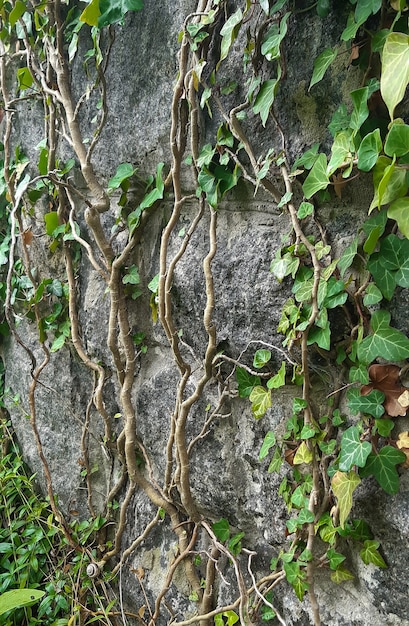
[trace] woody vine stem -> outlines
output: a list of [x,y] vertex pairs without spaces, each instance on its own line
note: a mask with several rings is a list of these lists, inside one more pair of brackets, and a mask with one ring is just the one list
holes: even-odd
[[[93,156],[108,119],[106,72],[114,44],[115,23],[143,6],[139,1],[114,18],[103,2],[91,0],[83,11],[57,0],[47,4],[17,0],[1,6],[0,80],[5,121],[3,175],[7,191],[9,240],[5,314],[9,332],[30,358],[32,379],[28,394],[28,412],[44,473],[50,506],[67,542],[103,581],[114,581],[143,541],[161,524],[167,524],[175,534],[179,548],[169,563],[163,588],[150,604],[140,574],[138,578],[147,605],[138,618],[153,626],[163,617],[167,595],[178,567],[183,566],[196,610],[189,619],[170,618],[174,626],[234,624],[253,625],[259,616],[286,624],[273,590],[286,579],[300,600],[308,595],[314,626],[322,622],[313,583],[316,567],[328,567],[335,584],[352,578],[341,550],[344,536],[358,541],[363,562],[386,566],[371,532],[349,518],[355,488],[366,476],[374,476],[385,491],[395,494],[409,453],[406,433],[395,433],[392,417],[406,414],[405,392],[399,379],[403,362],[409,357],[409,339],[391,325],[385,305],[397,287],[409,288],[407,154],[408,125],[395,114],[407,86],[393,83],[396,56],[409,35],[403,19],[407,2],[355,2],[340,40],[356,53],[357,39],[365,32],[363,45],[371,47],[370,59],[381,53],[381,86],[365,67],[364,83],[351,93],[352,111],[342,109],[333,115],[331,158],[314,147],[290,165],[274,99],[286,73],[284,48],[291,17],[315,10],[324,19],[329,9],[324,0],[299,11],[289,0],[246,2],[229,15],[230,4],[221,0],[199,0],[195,11],[186,17],[180,37],[179,65],[170,114],[170,165],[158,164],[155,178],[147,179],[142,200],[134,206],[128,194],[137,171],[129,164],[121,164],[109,184],[93,165]],[[292,481],[284,477],[279,490],[292,516],[286,523],[291,545],[272,558],[269,574],[257,577],[251,565],[255,552],[242,547],[243,532],[232,535],[228,520],[205,519],[191,487],[192,456],[197,443],[210,434],[213,419],[227,416],[227,400],[248,397],[254,417],[259,419],[270,409],[272,391],[289,383],[301,387],[283,438],[269,431],[260,450],[260,461],[272,454],[269,471],[279,471],[285,459],[293,465]],[[262,337],[252,340],[242,354],[231,357],[219,350],[214,314],[217,301],[212,270],[217,251],[217,223],[224,196],[242,180],[268,194],[272,205],[287,214],[292,233],[272,261],[271,270],[278,282],[293,280],[292,295],[285,304],[278,329],[284,336],[284,347],[267,345]],[[99,515],[94,500],[89,442],[91,416],[96,412],[102,423],[104,454],[122,466],[116,482],[107,488],[97,548],[81,545],[57,504],[50,469],[41,441],[36,398],[40,386],[50,387],[46,374],[51,355],[69,344],[94,381],[82,426],[81,462],[85,470],[89,513],[95,522]],[[152,316],[161,323],[178,371],[162,478],[158,474],[141,437],[133,392],[146,346],[133,332],[132,313],[142,292],[136,263],[144,230],[168,197],[173,208],[161,234],[158,275],[150,284]],[[374,172],[374,197],[362,233],[334,260],[315,210],[331,185],[338,195],[344,182],[362,172]],[[175,319],[172,291],[182,259],[200,228],[208,247],[201,266],[205,298],[201,317],[206,346],[201,355],[192,354]],[[110,299],[106,340],[110,364],[88,354],[79,323],[77,270],[87,263]],[[12,142],[13,117],[27,98],[43,102],[45,130],[37,172]],[[64,258],[65,277],[52,289],[52,280],[33,269],[32,250],[44,225],[37,216],[41,205],[51,252]],[[317,409],[311,398],[315,375],[310,352],[315,349],[349,381],[337,380],[326,407]],[[243,44],[245,95],[240,103],[227,98],[238,86],[219,84],[219,73],[235,44]],[[127,517],[136,492],[144,493],[155,511],[138,538],[123,548]],[[83,95],[74,99],[70,65],[76,58],[79,34],[83,26],[92,45],[86,70],[89,83]],[[20,256],[30,295],[24,300],[24,316],[37,325],[39,350],[30,348],[19,331],[15,293],[22,289],[16,264]],[[221,559],[226,556],[234,572],[238,596],[227,606],[217,606],[215,587],[223,577]],[[200,433],[190,436],[188,427],[209,386],[217,383],[218,399],[206,413]],[[368,100],[378,92],[382,96],[389,118],[383,129],[367,130]],[[264,128],[268,121],[274,129],[271,148],[263,155],[253,146],[253,121],[259,117]],[[338,53],[336,48],[325,50],[315,62],[310,89],[321,80]],[[89,143],[79,120],[86,100],[97,101],[94,133]],[[344,312],[347,331],[339,344],[331,341],[329,312]],[[114,369],[119,421],[105,408],[110,366]],[[213,114],[221,120],[214,143],[204,143],[202,121]],[[345,386],[349,386],[348,407],[360,420],[348,427],[337,406]],[[284,359],[278,372],[272,376],[269,364],[272,350]],[[368,19],[377,20],[384,48],[369,30]],[[72,151],[73,159],[63,164],[59,157],[63,145]],[[8,94],[16,63],[20,64],[13,98]],[[259,347],[250,366],[244,354],[256,343]],[[110,234],[105,217],[115,213],[119,216]],[[180,238],[177,234],[182,218],[193,216]],[[118,612],[107,609],[107,623],[116,625]],[[393,379],[394,405],[384,378]],[[386,226],[388,218],[394,224],[389,235]]]

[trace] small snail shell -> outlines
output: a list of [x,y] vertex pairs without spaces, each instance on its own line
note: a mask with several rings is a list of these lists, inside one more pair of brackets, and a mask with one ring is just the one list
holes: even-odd
[[93,579],[99,576],[100,570],[99,566],[95,563],[91,563],[87,565],[86,572],[89,578]]

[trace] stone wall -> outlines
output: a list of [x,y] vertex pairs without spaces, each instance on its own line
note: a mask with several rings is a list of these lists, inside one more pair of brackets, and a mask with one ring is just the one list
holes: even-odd
[[[217,411],[204,437],[197,440],[191,451],[191,493],[201,517],[212,522],[225,517],[236,531],[244,531],[243,546],[254,551],[253,568],[258,576],[268,575],[270,559],[289,544],[285,527],[288,513],[277,489],[290,470],[285,464],[278,475],[267,473],[267,464],[257,458],[266,431],[283,429],[296,388],[290,384],[274,394],[273,406],[259,422],[252,417],[249,400],[237,398],[233,361],[225,361],[217,367],[200,400],[194,405],[187,423],[187,441],[199,437],[204,423],[217,404],[221,385],[230,377],[230,394]],[[146,3],[143,11],[127,15],[124,26],[115,26],[115,38],[107,71],[108,119],[92,159],[97,173],[106,184],[120,162],[132,162],[143,176],[153,173],[160,160],[168,173],[171,161],[169,141],[172,94],[177,75],[178,34],[188,13],[195,10],[194,1],[178,0],[170,4],[162,0]],[[217,218],[217,251],[212,263],[216,300],[213,314],[219,351],[229,358],[250,365],[255,350],[265,342],[273,346],[272,370],[280,366],[282,337],[275,332],[283,305],[290,293],[290,282],[277,283],[268,267],[289,228],[288,218],[262,189],[254,195],[252,187],[243,180],[219,207]],[[92,503],[95,511],[103,512],[106,499],[122,470],[115,447],[105,445],[103,421],[94,406],[87,410],[93,394],[94,376],[68,343],[52,355],[36,389],[37,425],[59,503],[66,516],[89,517],[87,488],[82,474],[81,443],[86,415],[90,418],[86,436],[92,473]],[[316,590],[323,625],[407,626],[407,574],[409,503],[409,475],[402,475],[399,495],[387,496],[373,483],[360,489],[353,514],[367,521],[381,544],[388,570],[363,565],[351,548],[348,565],[356,578],[337,586],[329,580],[328,571],[317,571]],[[160,241],[174,203],[171,189],[151,215],[127,265],[137,264],[142,280],[142,296],[127,303],[133,332],[144,332],[147,351],[139,356],[131,395],[137,418],[136,434],[151,465],[142,471],[161,486],[166,468],[166,450],[180,375],[161,324],[152,322],[147,284],[158,273]],[[349,86],[360,81],[358,69],[346,66],[335,68],[314,92],[306,91],[315,55],[323,48],[339,40],[339,18],[344,9],[338,7],[323,21],[311,12],[298,15],[290,25],[293,34],[285,45],[287,76],[279,92],[276,110],[287,141],[289,156],[292,160],[314,141],[326,141],[326,124]],[[193,370],[186,391],[190,394],[201,375],[207,339],[202,320],[205,297],[202,262],[209,249],[209,214],[206,210],[177,267],[171,293],[177,329],[182,330],[182,349]],[[107,373],[103,391],[104,404],[116,435],[122,430],[120,393],[113,360],[107,345],[110,299],[106,286],[83,253],[76,268],[77,300],[82,341],[90,359],[103,363]],[[167,568],[176,554],[177,537],[167,516],[123,563],[121,582],[126,604],[136,613],[146,602],[134,571],[144,568],[144,589],[152,605],[166,582]],[[45,483],[29,421],[28,390],[31,381],[30,364],[26,351],[11,337],[3,347],[7,388],[21,399],[8,407],[23,453],[43,489]],[[333,196],[317,208],[317,214],[334,249],[350,240],[367,214],[368,194],[362,177],[349,185],[341,199]],[[64,279],[63,253],[49,251],[41,215],[45,207],[37,206],[35,214],[24,218],[35,234],[30,251],[39,275]],[[21,103],[13,119],[13,143],[20,143],[33,161],[42,131],[42,106]],[[162,607],[157,625],[188,619],[196,610],[183,568],[178,568],[166,597],[168,609]],[[141,534],[157,510],[143,491],[137,488],[128,507],[121,553]],[[287,626],[302,626],[313,623],[308,598],[299,603],[289,586],[282,582],[273,595]],[[234,567],[222,558],[218,566],[222,573],[214,590],[214,607],[230,603],[238,595]],[[196,205],[193,201],[184,206],[169,243],[169,256],[176,252],[195,215]],[[338,372],[320,372],[318,355],[314,399],[318,406],[339,379]],[[256,119],[249,121],[258,140],[254,143],[257,154],[276,140],[273,121],[269,121],[264,129]],[[40,360],[35,324],[22,318],[17,331]],[[89,43],[84,39],[73,67],[73,84],[80,94],[84,79],[80,56]],[[219,115],[215,110],[212,120],[202,111],[203,143],[218,125]],[[221,71],[234,79],[242,60],[233,53]],[[103,226],[108,237],[117,212],[114,195],[111,210],[103,216]],[[85,107],[81,124],[86,130],[93,115],[91,103]],[[90,237],[79,205],[77,218],[84,238]],[[238,556],[248,586],[252,585],[246,570],[247,555]],[[207,550],[206,539],[201,535],[195,550]],[[115,243],[119,251],[127,241],[119,236]],[[69,156],[69,148],[61,142],[61,154]],[[126,492],[124,488],[117,496],[122,501]],[[76,175],[76,185],[82,186],[81,177]]]

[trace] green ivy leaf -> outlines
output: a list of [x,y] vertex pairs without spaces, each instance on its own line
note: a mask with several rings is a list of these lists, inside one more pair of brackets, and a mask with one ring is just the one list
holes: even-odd
[[275,435],[273,431],[269,431],[265,436],[264,440],[259,453],[259,460],[260,460],[264,459],[267,455],[271,447],[273,447],[276,443],[276,439]]
[[113,190],[118,189],[122,184],[126,180],[133,176],[135,170],[132,165],[133,164],[127,163],[123,163],[117,166],[115,175],[109,180],[108,185],[108,189]]
[[52,343],[50,350],[51,353],[57,352],[59,350],[63,347],[65,343],[66,337],[64,334],[61,334],[56,337]]
[[319,534],[322,540],[330,545],[334,544],[338,534],[339,534],[340,527],[334,527],[333,522],[328,513],[324,515],[326,515],[322,523],[321,521],[323,518],[316,524],[316,528],[319,528]]
[[216,522],[212,525],[212,529],[216,536],[219,541],[224,542],[228,540],[230,536],[230,528],[228,520],[224,518],[222,518]]
[[204,166],[208,166],[211,162],[216,151],[216,149],[210,144],[205,144],[201,149],[201,150],[198,157],[197,162],[198,167],[201,168]]
[[406,461],[406,455],[399,450],[391,446],[387,445],[382,448],[378,453],[371,453],[368,458],[365,466],[359,471],[362,477],[373,475],[379,484],[387,493],[392,495],[398,492],[399,488],[399,475],[397,471],[396,466]]
[[355,90],[350,93],[353,103],[354,107],[351,115],[350,124],[350,128],[357,132],[368,117],[369,113],[367,102],[369,94],[369,90],[367,86],[359,89]]
[[378,288],[374,283],[370,283],[366,288],[364,297],[363,302],[365,306],[372,306],[378,303],[382,300],[383,296],[381,292]]
[[28,67],[24,67],[17,70],[17,74],[18,84],[20,90],[23,91],[31,87],[33,83],[33,78],[31,73]]
[[266,349],[259,349],[261,350],[257,350],[254,356],[253,361],[253,366],[258,369],[263,367],[264,366],[270,361],[271,357],[271,351]]
[[327,282],[327,287],[326,294],[323,300],[322,306],[329,308],[335,308],[342,305],[346,302],[348,295],[345,289],[345,284],[343,280],[338,280],[332,276]]
[[380,10],[382,4],[382,0],[358,0],[357,5],[355,11],[355,20],[358,22],[363,23],[370,15],[375,14]]
[[333,114],[328,128],[330,132],[333,137],[340,131],[345,130],[349,128],[350,120],[350,114],[347,109],[345,104],[343,102]]
[[363,549],[360,552],[361,560],[366,564],[372,563],[378,567],[386,569],[387,565],[378,550],[381,542],[374,540],[365,540]]
[[324,189],[328,186],[329,182],[327,174],[327,159],[325,154],[320,153],[317,158],[302,187],[305,196],[307,200],[320,190]]
[[98,26],[98,20],[101,14],[100,9],[100,0],[91,0],[91,1],[81,14],[79,18],[80,21],[85,23],[91,26]]
[[277,373],[277,374],[270,378],[267,382],[267,387],[270,389],[276,389],[281,387],[285,385],[286,367],[285,361],[282,361],[282,363],[280,369]]
[[228,544],[228,548],[231,553],[236,556],[240,553],[242,548],[241,539],[245,536],[245,532],[240,532],[235,535],[229,540]]
[[[219,614],[215,615],[214,622],[215,622],[215,626],[234,626],[234,625],[239,619],[239,618],[235,612],[230,610],[231,611],[226,611]],[[223,621],[225,617],[227,621]]]
[[[269,605],[265,604],[263,604],[261,608],[261,619],[264,621],[269,621],[273,620],[276,616],[276,612]],[[270,602],[271,605],[272,599],[272,593],[269,593],[265,595],[266,600]]]
[[382,148],[382,142],[380,134],[380,129],[376,127],[376,129],[364,137],[358,149],[358,169],[367,172],[371,170],[376,163]]
[[382,67],[380,85],[381,95],[388,108],[390,118],[393,119],[394,110],[397,104],[403,99],[409,80],[409,36],[403,33],[393,32],[388,35],[383,48],[382,57]]
[[308,405],[307,401],[302,398],[295,398],[294,397],[293,402],[292,410],[294,414],[297,414],[306,408]]
[[388,156],[393,157],[393,156],[400,157],[406,155],[409,151],[409,125],[405,124],[402,119],[396,119],[390,128],[385,141],[384,151]]
[[280,57],[280,45],[287,32],[287,21],[292,12],[287,12],[280,21],[280,24],[274,23],[268,31],[261,46],[261,53],[269,62]]
[[[331,485],[338,502],[339,510],[340,526],[344,529],[345,522],[351,510],[353,501],[353,493],[361,481],[358,475],[353,471],[346,473],[342,471],[337,471],[332,478]],[[369,447],[370,449],[370,445],[368,442]]]
[[259,385],[254,387],[250,394],[249,398],[252,403],[252,411],[255,418],[258,419],[264,416],[266,412],[272,405],[271,400],[271,392],[263,387]]
[[388,419],[385,418],[381,419],[376,419],[375,422],[376,430],[379,434],[380,436],[384,437],[388,437],[393,429],[395,425],[393,421],[393,420]]
[[314,513],[311,511],[306,507],[305,507],[300,510],[300,511],[297,518],[297,525],[298,527],[302,527],[303,525],[312,523],[314,521],[315,517]]
[[143,211],[151,207],[159,200],[163,198],[164,188],[164,182],[162,178],[162,172],[164,165],[162,162],[157,165],[157,169],[155,181],[156,187],[145,195],[142,201],[136,209],[129,214],[127,220],[129,231],[130,238],[140,223],[140,217]]
[[342,130],[336,133],[331,149],[331,157],[327,167],[327,175],[329,176],[333,174],[339,167],[347,162],[350,162],[352,158],[351,149],[353,149],[352,138],[352,132],[349,128],[348,130]]
[[297,216],[299,219],[303,219],[309,215],[313,215],[314,211],[314,206],[312,203],[303,201],[300,205],[297,212]]
[[109,25],[124,22],[124,18],[127,13],[131,11],[139,11],[143,9],[143,0],[99,0],[101,14],[98,20],[98,27],[102,28]]
[[380,390],[376,389],[372,390],[367,396],[360,395],[360,389],[350,389],[348,392],[348,405],[353,414],[356,414],[360,412],[374,416],[376,418],[380,418],[384,413],[383,403],[385,399],[385,395]]
[[324,18],[329,14],[330,8],[330,0],[318,0],[316,10],[319,17]]
[[368,523],[362,520],[357,519],[353,519],[347,525],[344,530],[340,529],[340,535],[344,537],[349,537],[357,541],[363,542],[368,539],[372,539],[373,535]]
[[389,301],[392,297],[396,286],[395,273],[385,267],[379,254],[377,254],[370,258],[367,264],[367,269],[372,275],[383,296]]
[[309,87],[309,90],[317,83],[322,80],[323,77],[328,68],[335,59],[338,52],[337,48],[327,48],[315,59],[314,64],[313,72],[311,80]]
[[318,444],[320,449],[325,455],[329,455],[333,453],[335,449],[337,443],[335,439],[331,439],[330,441],[319,441]]
[[304,464],[308,464],[312,462],[313,458],[312,451],[308,447],[305,441],[303,441],[295,453],[293,461],[294,465]]
[[239,397],[244,398],[249,397],[254,387],[261,384],[260,378],[257,376],[251,374],[243,368],[237,367],[236,372],[236,378],[238,386]]
[[290,274],[294,278],[300,264],[300,258],[292,256],[291,252],[287,252],[281,257],[281,250],[278,250],[275,258],[271,263],[269,268],[276,278],[278,282],[282,282],[284,278]]
[[362,442],[360,440],[360,433],[358,427],[353,426],[344,431],[341,440],[341,447],[339,463],[339,468],[341,472],[348,472],[355,464],[359,467],[364,467],[371,450],[371,445],[368,441]]
[[353,240],[350,245],[345,248],[341,257],[338,261],[338,269],[339,267],[341,277],[343,277],[345,273],[346,269],[348,269],[352,264],[354,260],[357,253],[358,247],[358,237],[356,236]]
[[[369,378],[368,369],[366,365],[360,363],[355,367],[351,367],[349,371],[349,382],[358,382],[364,385],[369,383]],[[357,413],[360,410],[358,409]]]
[[331,575],[331,579],[333,583],[339,584],[345,581],[354,579],[354,576],[350,571],[345,568],[341,567],[338,568],[338,569],[334,571]]
[[330,568],[335,571],[345,559],[346,557],[332,548],[329,548],[326,554],[329,561]]
[[236,165],[232,171],[227,165],[215,165],[214,171],[214,175],[217,182],[217,187],[222,197],[231,189],[236,186],[239,178],[240,170]]
[[312,426],[313,425],[306,423],[303,427],[301,431],[300,438],[304,440],[309,439],[313,437],[317,434],[317,432],[316,428]]
[[217,64],[216,69],[218,69],[222,61],[226,58],[231,47],[236,38],[243,19],[243,15],[241,9],[239,8],[232,14],[224,24],[220,32],[222,37],[221,46],[221,51],[220,58]]
[[319,143],[316,143],[300,157],[296,160],[294,164],[294,168],[296,169],[300,167],[304,167],[309,170],[313,167],[314,164],[318,157]]
[[21,0],[17,0],[14,5],[13,9],[11,10],[9,15],[8,18],[8,22],[11,28],[13,28],[17,22],[23,15],[26,12],[27,8],[25,3]]
[[354,38],[355,38],[357,32],[359,28],[365,20],[366,18],[363,19],[362,22],[356,22],[355,17],[353,12],[351,12],[348,17],[346,26],[344,30],[341,35],[341,40],[346,42]]
[[46,232],[48,236],[52,236],[56,228],[58,228],[59,224],[58,212],[56,211],[52,211],[44,214],[44,218],[46,226]]
[[388,217],[396,221],[401,232],[409,240],[409,197],[405,197],[396,199],[395,201],[391,203],[387,211]]
[[374,170],[374,186],[375,190],[374,197],[369,208],[369,214],[375,207],[379,208],[384,205],[390,203],[396,199],[403,196],[407,193],[408,186],[406,178],[406,173],[402,168],[396,167],[395,158],[391,161],[389,158],[380,156]]
[[278,473],[283,463],[283,459],[282,459],[280,451],[277,446],[275,450],[268,468],[267,472],[270,473],[274,473],[272,472]]
[[301,509],[305,507],[309,508],[308,507],[308,498],[305,494],[303,488],[299,485],[294,491],[291,496],[290,501],[296,508]]
[[279,82],[279,78],[275,79],[270,79],[263,82],[258,93],[254,103],[253,110],[254,114],[259,114],[262,121],[263,126],[265,127],[271,107],[274,101],[278,86]]
[[315,343],[323,350],[329,351],[331,346],[331,340],[330,329],[329,324],[323,328],[321,328],[314,326],[309,330],[307,341],[307,345],[311,345]]
[[136,265],[134,265],[129,267],[126,274],[124,275],[122,280],[123,284],[127,284],[136,285],[140,284],[141,281],[138,269]]
[[362,226],[362,230],[363,230],[367,237],[363,247],[364,251],[368,254],[372,254],[377,244],[380,237],[384,232],[386,226],[387,218],[387,214],[385,210],[382,210],[373,214],[366,220]]
[[287,580],[293,588],[299,600],[302,601],[305,593],[308,589],[309,585],[306,581],[306,574],[305,570],[301,570],[299,563],[297,561],[285,562],[284,560],[283,567]]
[[370,363],[380,356],[388,361],[399,361],[409,358],[409,339],[401,332],[389,326],[391,316],[389,312],[382,310],[378,310],[373,313],[371,320],[371,325],[373,334],[365,338],[358,346],[358,359],[364,363]]

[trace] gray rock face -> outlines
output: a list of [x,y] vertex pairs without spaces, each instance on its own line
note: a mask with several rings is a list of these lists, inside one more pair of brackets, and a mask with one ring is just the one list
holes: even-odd
[[[257,576],[268,576],[270,560],[290,544],[285,525],[289,513],[277,491],[283,478],[291,473],[285,464],[278,474],[267,472],[268,462],[259,460],[260,446],[267,431],[282,432],[298,388],[290,385],[274,392],[273,405],[261,421],[254,420],[248,399],[239,398],[233,370],[236,360],[251,366],[254,351],[266,342],[273,352],[272,371],[280,368],[282,338],[276,331],[283,305],[292,292],[290,282],[278,283],[269,271],[270,262],[290,229],[288,219],[261,189],[254,197],[252,187],[242,180],[235,191],[227,195],[217,214],[217,250],[212,267],[216,298],[213,317],[217,333],[217,351],[222,354],[201,398],[192,406],[186,425],[186,439],[190,443],[190,488],[199,514],[212,523],[223,516],[236,532],[244,531],[243,547],[254,551],[253,568]],[[195,10],[194,2],[167,2],[146,3],[144,11],[127,16],[125,27],[117,26],[107,74],[109,117],[93,156],[96,172],[106,183],[120,162],[133,162],[143,176],[154,172],[158,161],[170,167],[169,131],[172,93],[177,74],[177,36],[187,14]],[[115,446],[104,440],[104,424],[91,402],[95,389],[95,376],[68,344],[52,355],[35,391],[37,425],[59,503],[68,518],[74,509],[81,518],[89,516],[87,487],[82,470],[83,445],[87,446],[92,468],[93,508],[102,512],[108,494],[120,475],[121,466]],[[409,550],[409,475],[405,475],[398,496],[388,497],[373,484],[361,490],[353,514],[369,522],[390,568],[383,570],[363,565],[352,546],[349,550],[349,565],[356,578],[337,586],[329,580],[329,571],[317,571],[315,586],[323,624],[330,626],[409,626],[407,612],[408,578],[405,574]],[[146,453],[144,472],[161,491],[170,459],[166,451],[181,377],[162,327],[151,320],[149,281],[158,273],[160,242],[173,206],[170,193],[152,215],[126,267],[138,266],[143,295],[127,304],[132,334],[143,333],[147,351],[139,355],[131,397],[136,414],[136,435]],[[297,41],[286,52],[287,78],[278,97],[279,118],[288,141],[289,156],[294,159],[311,141],[325,140],[327,104],[342,101],[342,90],[356,78],[353,68],[342,80],[331,75],[316,97],[308,93],[303,62],[340,37],[334,14],[324,22],[308,14],[304,22],[297,17]],[[202,263],[209,250],[209,212],[204,214],[175,270],[171,293],[175,325],[182,338],[181,350],[192,371],[183,399],[192,393],[202,374],[207,336],[202,320],[206,299]],[[107,345],[110,292],[83,252],[76,268],[78,311],[82,341],[89,358],[103,365],[107,374],[102,397],[115,436],[122,430],[121,402],[113,357]],[[154,610],[155,599],[165,585],[169,565],[177,556],[177,538],[167,515],[124,561],[121,580],[125,602],[135,614],[148,600]],[[10,337],[3,348],[7,386],[16,400],[7,405],[25,457],[44,490],[45,482],[29,421],[30,360],[21,346]],[[347,188],[342,198],[325,201],[317,213],[335,250],[353,237],[365,217],[368,199],[364,181],[360,180]],[[178,566],[157,621],[158,626],[189,619],[197,609],[182,565]],[[138,487],[129,505],[120,553],[127,549],[153,519],[157,508]],[[14,138],[33,159],[42,134],[42,108],[23,105],[15,117]],[[274,601],[288,626],[305,626],[313,621],[307,597],[300,603],[286,583],[274,589]],[[51,256],[47,242],[38,237],[30,250],[41,275],[64,280],[64,267],[61,250]],[[214,606],[225,606],[237,598],[237,584],[233,566],[221,557],[219,565],[222,574],[214,585]],[[169,259],[177,252],[195,216],[196,204],[186,202],[169,243]],[[17,330],[40,361],[42,357],[38,344],[36,326],[25,319]],[[271,142],[272,125],[252,121],[259,138],[254,151],[261,152]],[[113,201],[111,212],[102,219],[108,238],[119,208]],[[243,61],[234,53],[223,70],[230,79]],[[203,112],[203,137],[212,136],[218,112],[211,120]],[[394,312],[403,331],[406,298],[404,294]],[[246,553],[238,555],[247,587],[251,586]],[[204,532],[193,549],[204,555],[209,546]],[[231,393],[218,407],[220,388],[229,379]],[[75,61],[74,83],[81,92],[80,60]],[[328,391],[321,385],[313,399],[318,404]],[[90,238],[84,220],[79,216],[82,237]],[[93,112],[86,110],[81,121],[86,128]],[[144,571],[143,589],[134,572],[140,568]],[[119,252],[125,243],[119,235],[115,242]],[[26,217],[38,232],[44,226]],[[122,489],[116,498],[122,502],[126,491]],[[193,184],[187,175],[186,186]]]

